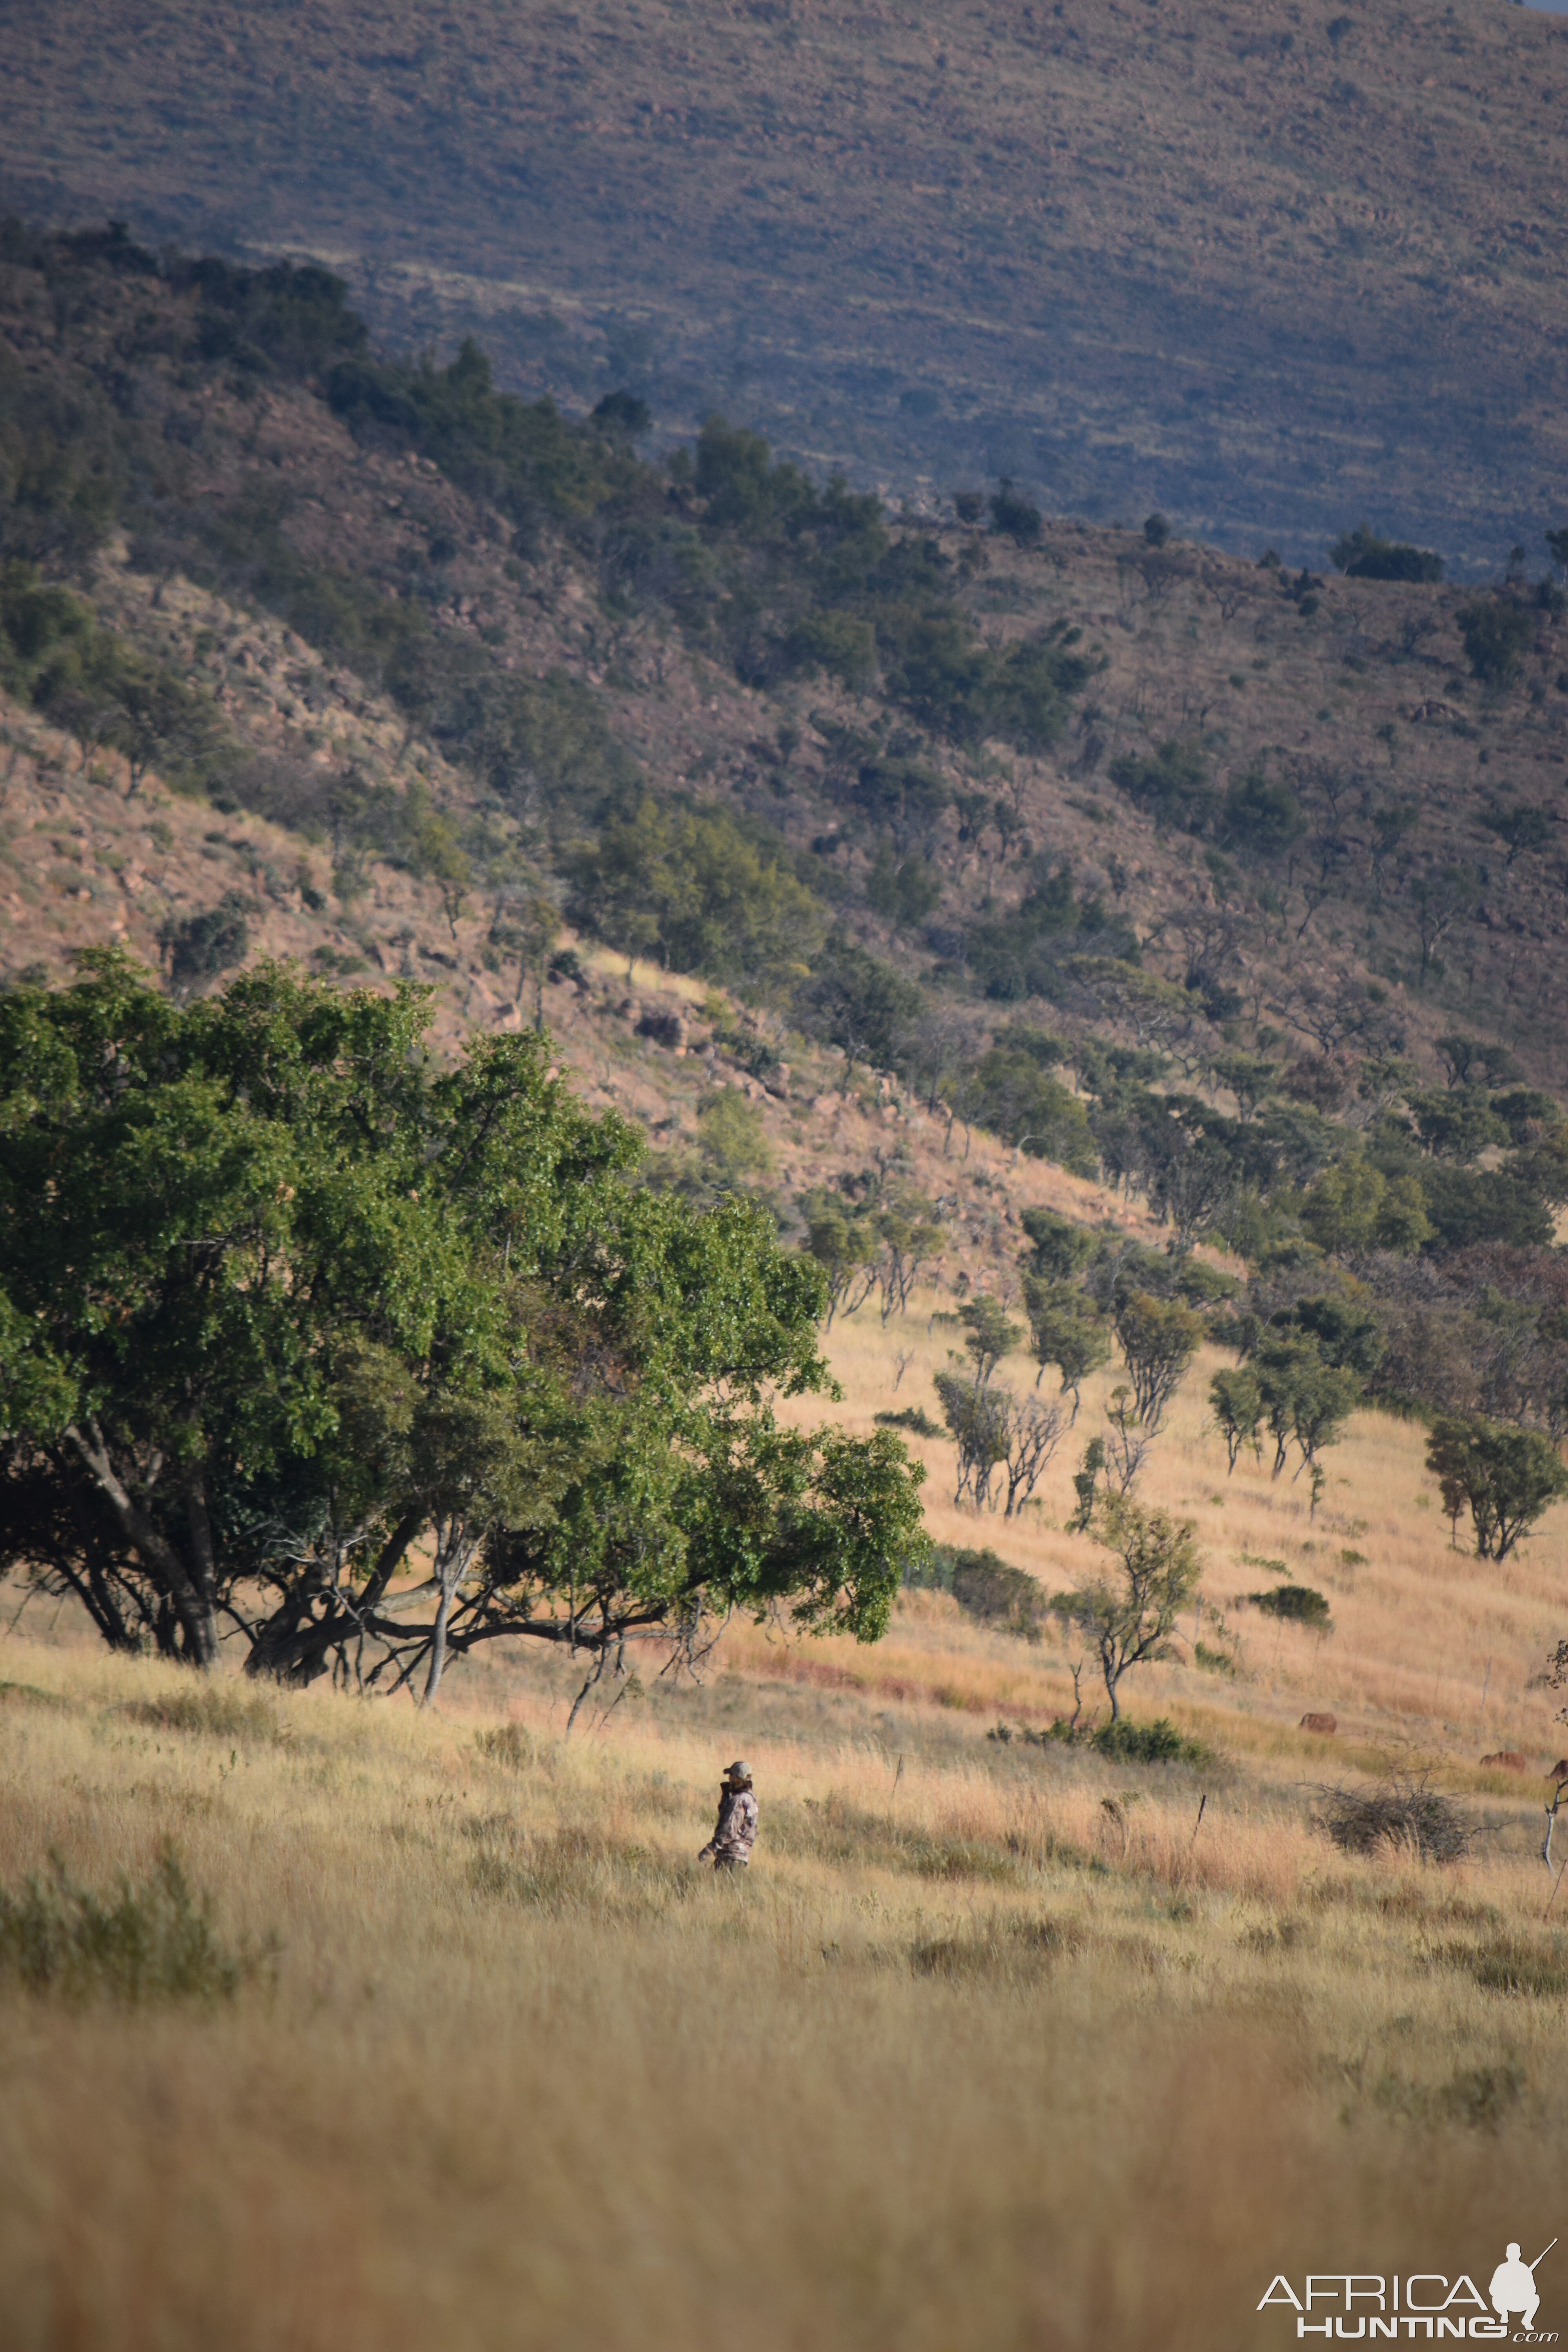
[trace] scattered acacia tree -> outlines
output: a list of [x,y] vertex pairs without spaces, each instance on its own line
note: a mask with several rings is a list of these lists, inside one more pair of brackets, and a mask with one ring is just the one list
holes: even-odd
[[1499,594],[1474,600],[1459,608],[1458,618],[1467,657],[1473,674],[1481,683],[1495,688],[1505,688],[1519,677],[1526,652],[1534,641],[1535,625],[1523,604],[1509,594]]
[[1169,1406],[1204,1337],[1203,1318],[1180,1299],[1161,1299],[1135,1290],[1116,1304],[1113,1313],[1114,1328],[1131,1383],[1132,1417],[1152,1441],[1160,1432]]
[[[1013,1518],[1032,1496],[1037,1484],[1053,1456],[1065,1425],[1060,1406],[952,1373],[939,1373],[934,1381],[945,1420],[959,1454],[955,1504],[969,1496],[977,1510],[1004,1504],[1004,1517]],[[998,1472],[1005,1472],[1005,1499],[996,1480]]]
[[938,1372],[933,1379],[946,1424],[957,1450],[957,1481],[954,1502],[960,1505],[967,1496],[978,1511],[992,1504],[991,1483],[997,1467],[1005,1460],[1007,1445],[1007,1395],[1005,1391],[989,1388],[956,1373]]
[[895,1312],[902,1316],[921,1270],[942,1251],[946,1235],[933,1205],[923,1194],[902,1189],[892,1193],[873,1214],[877,1244],[877,1277],[881,1292],[881,1319],[885,1324]]
[[[733,1197],[707,1213],[630,1181],[641,1146],[625,1124],[584,1113],[533,1035],[477,1040],[454,1069],[426,1056],[427,991],[343,994],[268,967],[190,1006],[174,1005],[121,953],[94,952],[68,989],[13,988],[0,1001],[0,1560],[47,1591],[75,1594],[107,1643],[211,1665],[232,1634],[252,1669],[303,1682],[329,1670],[373,1687],[438,1686],[445,1661],[497,1637],[543,1639],[605,1668],[637,1634],[689,1643],[713,1612],[786,1607],[804,1624],[878,1637],[919,1524],[918,1473],[895,1438],[780,1427],[769,1401],[829,1386],[815,1335],[825,1287],[813,1262],[780,1249],[765,1210]],[[419,1546],[433,1566],[415,1593],[392,1591]]]
[[1113,1556],[1114,1567],[1053,1599],[1053,1612],[1084,1636],[1098,1657],[1114,1723],[1121,1717],[1120,1685],[1126,1673],[1138,1664],[1171,1655],[1171,1640],[1178,1618],[1195,1592],[1202,1572],[1192,1523],[1174,1519],[1163,1511],[1144,1509],[1126,1496],[1102,1493],[1095,1499],[1089,1521],[1089,1533]]
[[867,1301],[877,1284],[876,1237],[868,1219],[851,1213],[843,1202],[831,1194],[819,1192],[807,1195],[804,1206],[806,1228],[806,1248],[822,1273],[827,1299],[826,1328],[840,1311],[851,1316]]
[[1550,1440],[1539,1433],[1470,1414],[1438,1417],[1434,1424],[1427,1446],[1427,1466],[1438,1479],[1444,1507],[1457,1533],[1459,1517],[1469,1511],[1478,1557],[1503,1559],[1530,1530],[1550,1504],[1568,1493],[1568,1473]]
[[1087,1294],[1077,1285],[1026,1273],[1023,1278],[1024,1302],[1029,1323],[1031,1344],[1040,1370],[1036,1382],[1048,1364],[1058,1370],[1062,1392],[1071,1396],[1074,1421],[1079,1409],[1081,1382],[1108,1360],[1111,1348],[1106,1326]]
[[966,1330],[965,1347],[974,1362],[976,1382],[987,1385],[998,1362],[1020,1345],[1024,1336],[1023,1327],[1009,1318],[1001,1302],[988,1294],[983,1294],[960,1310],[960,1319]]
[[521,897],[506,895],[498,898],[489,934],[489,944],[506,961],[515,961],[518,971],[518,995],[521,1000],[525,982],[531,983],[534,1025],[539,1032],[544,1028],[543,996],[550,961],[562,929],[560,912],[547,898],[536,894]]
[[1246,1367],[1218,1371],[1211,1381],[1210,1399],[1214,1418],[1227,1447],[1227,1470],[1233,1473],[1240,1453],[1245,1446],[1258,1455],[1260,1452],[1258,1431],[1263,1407],[1262,1392],[1257,1379]]

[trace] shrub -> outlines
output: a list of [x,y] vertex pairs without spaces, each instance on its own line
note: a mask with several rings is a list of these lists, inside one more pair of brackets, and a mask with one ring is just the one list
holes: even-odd
[[879,1412],[873,1416],[877,1425],[903,1430],[923,1438],[936,1438],[945,1435],[943,1428],[931,1418],[922,1407],[915,1406],[894,1411]]
[[1004,477],[989,502],[992,529],[996,534],[1009,537],[1021,546],[1037,544],[1042,533],[1042,518],[1038,509],[1015,491],[1012,480]]
[[283,1738],[275,1711],[266,1697],[257,1693],[244,1694],[220,1686],[200,1685],[158,1697],[130,1701],[123,1709],[129,1719],[152,1728],[258,1743],[275,1743]]
[[175,1999],[233,2000],[242,1984],[265,1971],[272,1957],[272,1947],[259,1952],[228,1949],[213,1929],[208,1901],[194,1896],[174,1849],[165,1845],[153,1871],[136,1885],[122,1875],[114,1896],[107,1899],[72,1883],[57,1857],[47,1879],[29,1878],[19,1895],[0,1889],[0,1985],[11,1981],[29,1992],[81,2001],[96,1994],[130,2003]]
[[1329,550],[1331,562],[1348,577],[1386,582],[1435,583],[1442,579],[1443,561],[1439,555],[1407,543],[1390,541],[1373,533],[1363,520],[1353,531],[1342,534]]
[[158,944],[168,964],[170,981],[176,990],[184,991],[243,963],[249,952],[250,936],[247,918],[253,908],[240,894],[228,892],[216,907],[180,920],[167,919],[158,932]]
[[536,1751],[533,1741],[526,1729],[516,1722],[508,1722],[497,1727],[480,1730],[475,1734],[475,1745],[479,1753],[497,1764],[513,1770],[522,1770],[534,1762]]
[[1089,1743],[1100,1757],[1119,1761],[1143,1763],[1181,1763],[1197,1767],[1214,1762],[1214,1751],[1203,1742],[1185,1736],[1167,1718],[1162,1717],[1140,1724],[1123,1717],[1112,1719],[1090,1735]]
[[1391,1772],[1381,1785],[1362,1790],[1334,1785],[1320,1790],[1321,1805],[1313,1819],[1341,1851],[1369,1857],[1384,1848],[1407,1851],[1421,1859],[1445,1863],[1461,1859],[1479,1832],[1452,1802],[1429,1788],[1427,1775]]
[[1047,1594],[1032,1576],[1005,1562],[989,1549],[982,1550],[961,1550],[951,1553],[951,1591],[961,1608],[982,1622],[1037,1641],[1048,1607]]
[[1333,1631],[1333,1621],[1326,1597],[1317,1590],[1288,1581],[1268,1590],[1243,1596],[1247,1603],[1279,1620],[1326,1633]]
[[1519,676],[1526,651],[1534,639],[1534,625],[1528,612],[1510,597],[1501,595],[1476,600],[1460,608],[1458,617],[1467,656],[1473,675],[1484,684],[1499,688],[1510,683]]

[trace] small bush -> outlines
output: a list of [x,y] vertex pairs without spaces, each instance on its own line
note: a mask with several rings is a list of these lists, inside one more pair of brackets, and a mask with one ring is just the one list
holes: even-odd
[[934,1422],[922,1407],[916,1406],[894,1411],[881,1412],[873,1415],[876,1425],[903,1430],[919,1436],[928,1438],[942,1437],[946,1433],[941,1425]]
[[1144,1763],[1179,1763],[1203,1767],[1214,1761],[1214,1751],[1204,1743],[1182,1734],[1174,1724],[1163,1717],[1142,1724],[1122,1717],[1102,1726],[1090,1736],[1089,1744],[1100,1757],[1121,1761]]
[[132,1721],[156,1729],[266,1744],[279,1742],[283,1737],[274,1710],[265,1696],[205,1685],[156,1697],[128,1702],[123,1711]]
[[1015,1916],[990,1920],[983,1933],[917,1939],[910,1948],[910,1962],[913,1974],[952,1981],[1035,1977],[1055,1962],[1081,1949],[1086,1940],[1085,1930],[1076,1922]]
[[1429,1788],[1427,1776],[1393,1773],[1381,1785],[1366,1790],[1328,1786],[1321,1790],[1321,1809],[1312,1818],[1341,1851],[1370,1857],[1383,1848],[1406,1851],[1423,1860],[1447,1864],[1463,1858],[1479,1832],[1452,1802]]
[[1333,1631],[1333,1621],[1326,1597],[1315,1589],[1287,1582],[1268,1590],[1242,1596],[1247,1603],[1277,1619],[1326,1633]]
[[475,1736],[475,1745],[479,1751],[491,1761],[512,1770],[523,1770],[534,1763],[536,1752],[533,1739],[523,1727],[514,1722],[509,1722],[494,1728],[479,1730]]
[[1568,1993],[1568,1955],[1561,1948],[1546,1950],[1518,1938],[1498,1936],[1479,1947],[1452,1946],[1437,1953],[1436,1958],[1467,1972],[1484,1989],[1513,1994],[1558,1999]]
[[0,1985],[15,1984],[34,1994],[82,2001],[97,1994],[130,2003],[174,1999],[232,2000],[245,1982],[268,1969],[275,1949],[233,1952],[215,1935],[207,1899],[194,1897],[174,1848],[165,1846],[151,1874],[137,1885],[122,1875],[115,1896],[106,1899],[71,1883],[58,1858],[47,1881],[29,1877],[19,1895],[0,1889]]
[[[931,1545],[906,1570],[905,1584],[949,1591],[966,1612],[985,1624],[1038,1642],[1049,1601],[1040,1584],[1025,1571],[1008,1565],[991,1549],[973,1550]],[[914,1428],[915,1423],[906,1419],[894,1424]],[[878,1415],[879,1421],[895,1417]]]

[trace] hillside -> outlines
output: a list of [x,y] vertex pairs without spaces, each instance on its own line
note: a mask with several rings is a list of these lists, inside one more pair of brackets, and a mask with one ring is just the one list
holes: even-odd
[[[13,226],[0,273],[1,677],[14,699],[1,875],[10,979],[58,977],[71,950],[119,939],[189,995],[258,955],[293,955],[338,985],[422,979],[438,989],[438,1036],[547,1022],[593,1102],[632,1109],[653,1138],[652,1180],[697,1193],[760,1184],[796,1235],[826,1187],[860,1215],[899,1188],[942,1207],[947,1280],[1016,1283],[1021,1212],[1051,1201],[1310,1286],[1328,1257],[1375,1284],[1408,1342],[1393,1394],[1555,1413],[1555,1216],[1563,1201],[1564,868],[1557,847],[1565,745],[1563,592],[1521,572],[1489,591],[1239,562],[1168,533],[1047,522],[1016,492],[932,528],[802,473],[721,422],[664,464],[638,455],[644,415],[625,394],[585,420],[500,394],[473,345],[447,364],[381,360],[330,275],[152,256],[118,230],[56,239]],[[1373,1194],[1421,1204],[1415,1223],[1355,1227],[1340,1206],[1363,1171]],[[1524,1354],[1475,1321],[1500,1284],[1535,1334]],[[1397,572],[1412,551],[1358,540],[1345,561]],[[1449,1340],[1415,1346],[1435,1314]]]
[[66,222],[121,213],[144,235],[254,257],[310,254],[345,272],[379,331],[402,343],[479,331],[510,383],[582,397],[629,381],[675,431],[718,406],[796,455],[929,495],[999,473],[1033,484],[1052,509],[1107,521],[1162,506],[1194,534],[1251,554],[1271,541],[1299,564],[1361,514],[1483,572],[1559,521],[1565,307],[1557,151],[1565,87],[1563,28],[1504,0],[1306,15],[1285,0],[1251,6],[938,7],[648,0],[637,8],[442,9],[407,0],[350,11],[154,0],[151,6],[38,11],[9,28],[5,142],[12,200]]

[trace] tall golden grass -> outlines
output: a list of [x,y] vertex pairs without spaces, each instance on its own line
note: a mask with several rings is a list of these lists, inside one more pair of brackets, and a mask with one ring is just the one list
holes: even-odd
[[[733,1626],[703,1689],[649,1687],[562,1738],[567,1685],[555,1664],[525,1657],[456,1671],[444,1710],[192,1681],[162,1664],[104,1658],[72,1623],[25,1618],[0,1643],[0,1888],[59,1865],[81,1885],[139,1882],[171,1840],[227,1943],[278,1953],[230,2001],[65,2000],[0,1984],[0,2341],[20,2352],[331,2352],[885,2347],[1267,2347],[1294,2339],[1293,2315],[1255,2308],[1277,2271],[1490,2271],[1509,2238],[1551,2238],[1568,2115],[1568,1915],[1548,1911],[1537,1786],[1478,1773],[1482,1747],[1555,1750],[1554,1695],[1528,1686],[1552,1632],[1564,1537],[1552,1522],[1501,1572],[1448,1551],[1412,1428],[1364,1416],[1336,1454],[1326,1515],[1246,1465],[1227,1481],[1194,1375],[1144,1490],[1198,1518],[1216,1601],[1269,1580],[1239,1557],[1278,1558],[1331,1594],[1338,1630],[1321,1643],[1248,1612],[1244,1676],[1234,1684],[1173,1663],[1129,1684],[1135,1713],[1172,1712],[1223,1752],[1212,1768],[1139,1769],[985,1735],[995,1720],[1039,1721],[1067,1699],[1068,1653],[982,1631],[939,1594],[911,1594],[875,1649]],[[1488,1831],[1456,1867],[1345,1858],[1312,1825],[1311,1787],[1389,1754],[1426,1757]],[[1082,1568],[1084,1543],[1061,1532],[1073,1460],[1099,1410],[1090,1397],[1038,1514],[1009,1523],[953,1511],[947,1449],[929,1444],[934,1531],[996,1548],[1053,1585]],[[917,1397],[952,1335],[859,1317],[832,1335],[848,1423]],[[719,1882],[697,1866],[721,1765],[741,1751],[755,1767],[763,1828],[749,1878]],[[1296,1729],[1309,1699],[1342,1716],[1331,1744]],[[894,1398],[891,1348],[918,1347]]]

